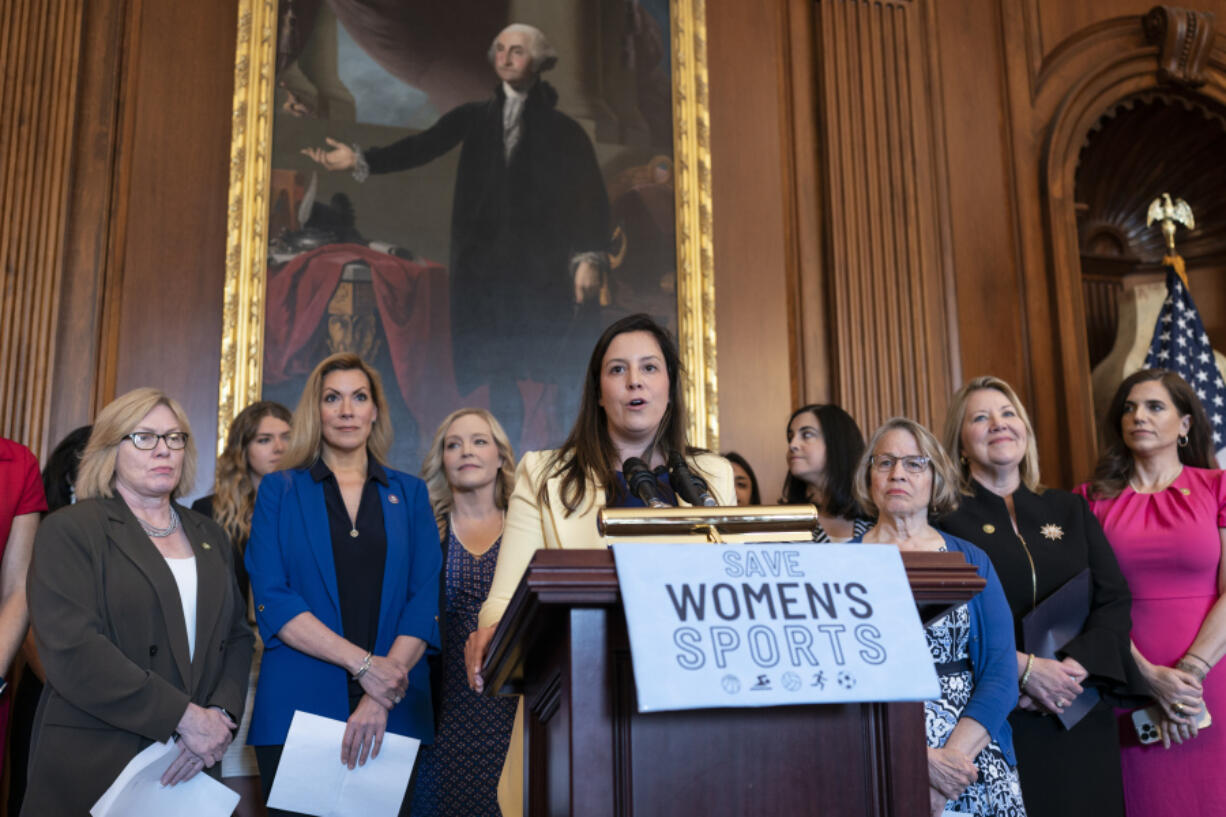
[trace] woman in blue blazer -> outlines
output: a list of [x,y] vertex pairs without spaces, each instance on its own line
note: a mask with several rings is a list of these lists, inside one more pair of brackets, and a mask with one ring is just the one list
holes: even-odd
[[431,742],[433,729],[428,668],[422,654],[438,648],[438,578],[442,560],[426,486],[420,479],[383,466],[392,434],[379,374],[355,355],[337,353],[320,363],[309,377],[294,417],[288,470],[265,476],[259,489],[246,556],[257,620],[266,647],[248,740],[255,748],[265,791],[269,791],[294,712],[298,710],[348,722],[339,756],[351,768],[378,754],[385,730]]

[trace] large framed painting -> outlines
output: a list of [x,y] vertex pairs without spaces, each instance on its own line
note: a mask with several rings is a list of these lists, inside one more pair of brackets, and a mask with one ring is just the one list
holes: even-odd
[[517,451],[557,446],[576,416],[587,357],[602,328],[623,315],[646,311],[671,328],[682,347],[692,439],[697,445],[718,445],[704,14],[702,0],[241,0],[238,27],[218,441],[242,406],[261,397],[294,406],[311,369],[331,352],[355,351],[374,365],[382,375],[395,430],[392,465],[416,472],[438,422],[459,406],[488,407],[502,421]]

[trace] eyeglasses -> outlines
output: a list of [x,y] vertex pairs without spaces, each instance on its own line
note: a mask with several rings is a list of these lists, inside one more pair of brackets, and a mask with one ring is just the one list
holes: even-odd
[[931,457],[920,455],[914,455],[899,457],[888,455],[876,455],[870,459],[870,465],[878,471],[884,473],[892,472],[896,464],[901,462],[905,471],[912,474],[920,474],[926,471],[931,461]]
[[164,440],[168,449],[173,450],[181,450],[185,448],[189,436],[187,432],[174,431],[163,434],[139,431],[125,435],[123,439],[129,439],[138,450],[150,451],[156,448],[160,439]]

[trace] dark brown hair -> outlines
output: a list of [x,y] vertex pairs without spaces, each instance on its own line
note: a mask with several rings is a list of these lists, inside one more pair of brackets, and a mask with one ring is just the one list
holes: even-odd
[[[820,488],[826,495],[825,506],[819,509],[821,513],[845,518],[860,518],[866,515],[853,493],[853,484],[858,466],[865,450],[865,440],[857,422],[844,410],[835,404],[809,404],[797,408],[789,417],[787,428],[802,413],[812,413],[817,419],[826,449],[825,467]],[[795,477],[789,472],[784,481],[781,500],[786,504],[807,503],[813,501],[809,483]]]
[[633,332],[648,332],[654,337],[661,350],[669,380],[669,402],[648,452],[656,448],[665,456],[674,451],[686,454],[695,452],[686,442],[687,411],[685,406],[680,356],[676,346],[668,332],[648,315],[640,313],[622,318],[606,328],[595,345],[586,372],[578,418],[565,442],[554,452],[547,465],[537,497],[543,506],[548,506],[547,479],[561,476],[560,493],[568,517],[587,501],[589,480],[595,480],[613,504],[622,493],[616,477],[621,464],[609,433],[607,417],[599,402],[603,359],[610,345],[617,336]]
[[1212,430],[1203,406],[1194,391],[1182,377],[1168,370],[1155,368],[1138,370],[1123,381],[1113,396],[1104,421],[1103,431],[1108,445],[1097,464],[1091,486],[1091,493],[1094,498],[1113,498],[1119,495],[1128,484],[1135,470],[1134,459],[1122,436],[1122,420],[1125,413],[1125,404],[1132,389],[1142,382],[1159,381],[1164,386],[1180,416],[1189,416],[1191,421],[1186,444],[1178,447],[1179,460],[1185,465],[1200,468],[1215,468],[1212,441]]

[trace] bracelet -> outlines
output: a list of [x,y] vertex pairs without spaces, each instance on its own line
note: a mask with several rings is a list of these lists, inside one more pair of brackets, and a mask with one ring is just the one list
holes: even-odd
[[1192,658],[1204,665],[1208,669],[1212,669],[1213,665],[1198,655],[1189,651],[1187,651],[1184,656],[1186,658]]
[[372,652],[368,652],[363,659],[357,671],[352,676],[353,680],[359,680],[371,669],[373,653]]
[[1032,652],[1028,657],[1025,669],[1019,682],[1019,689],[1024,690],[1031,674],[1035,657]]
[[1180,659],[1175,666],[1176,669],[1181,669],[1196,678],[1198,682],[1203,682],[1207,674],[1207,671],[1189,662],[1186,657]]

